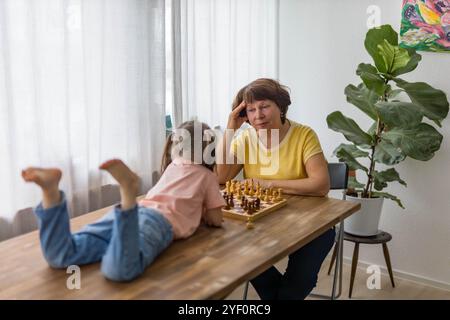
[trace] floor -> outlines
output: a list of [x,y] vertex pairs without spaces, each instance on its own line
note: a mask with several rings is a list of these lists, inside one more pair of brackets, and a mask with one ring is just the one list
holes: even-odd
[[[352,299],[389,300],[403,299],[410,300],[420,300],[437,299],[450,300],[450,291],[445,290],[428,286],[415,282],[398,278],[394,279],[396,287],[392,288],[388,275],[381,275],[381,289],[368,289],[366,283],[367,279],[370,275],[366,273],[366,269],[358,268],[356,274],[352,295]],[[317,286],[314,291],[314,293],[329,295],[331,291],[332,279],[332,274],[328,277],[327,272],[329,264],[329,259],[326,259],[319,274],[319,280]],[[343,283],[342,296],[338,299],[349,299],[348,297],[350,278],[350,265],[344,263]],[[241,300],[244,289],[244,284],[230,294],[227,299]],[[259,300],[258,295],[250,284],[248,294],[248,300]],[[279,270],[285,270],[287,263],[287,258],[276,265]]]

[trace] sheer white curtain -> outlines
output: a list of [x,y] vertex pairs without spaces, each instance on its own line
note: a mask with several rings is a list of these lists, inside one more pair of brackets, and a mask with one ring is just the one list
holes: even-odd
[[11,219],[19,209],[36,204],[40,199],[40,192],[36,186],[24,183],[20,176],[21,169],[27,166],[58,166],[64,171],[61,186],[65,192],[75,216],[100,206],[102,202],[100,191],[101,186],[113,182],[108,176],[97,169],[102,161],[112,157],[124,159],[143,179],[142,192],[146,191],[154,181],[154,170],[158,170],[164,142],[165,57],[164,42],[164,0],[0,0],[0,218]]
[[173,34],[174,106],[174,118],[177,125],[181,122],[195,117],[211,126],[219,125],[223,128],[226,124],[234,96],[240,88],[249,82],[260,77],[278,78],[278,16],[279,0],[172,0]]

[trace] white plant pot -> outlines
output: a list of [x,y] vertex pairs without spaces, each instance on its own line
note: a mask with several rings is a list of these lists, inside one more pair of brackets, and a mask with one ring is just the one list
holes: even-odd
[[379,229],[379,222],[381,214],[384,198],[362,198],[350,196],[345,197],[348,201],[357,202],[361,204],[361,209],[355,213],[345,220],[344,227],[345,232],[355,235],[364,236],[372,236],[377,234]]

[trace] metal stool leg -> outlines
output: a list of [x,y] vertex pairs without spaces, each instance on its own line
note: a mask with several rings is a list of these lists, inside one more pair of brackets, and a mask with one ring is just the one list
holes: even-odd
[[393,274],[390,258],[388,248],[386,243],[384,243],[382,244],[383,248],[383,251],[386,263],[390,278],[391,282],[393,288],[395,288],[395,286]]
[[359,243],[355,243],[352,261],[351,274],[350,286],[349,291],[349,298],[351,298],[352,294],[354,281],[357,267],[358,262],[359,248]]

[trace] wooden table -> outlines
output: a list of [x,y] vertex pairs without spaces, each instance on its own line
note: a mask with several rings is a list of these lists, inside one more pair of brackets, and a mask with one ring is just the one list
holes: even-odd
[[[63,270],[50,269],[42,255],[37,231],[5,241],[0,243],[0,299],[189,299],[220,299],[225,297],[241,284],[257,275],[272,265],[296,250],[361,208],[359,204],[331,198],[288,196],[288,204],[279,210],[255,222],[255,229],[246,229],[244,221],[226,219],[223,228],[209,228],[202,225],[191,238],[174,242],[146,271],[142,276],[130,283],[116,283],[105,279],[100,272],[99,263],[81,266],[81,289],[68,290],[65,283],[71,274]],[[84,225],[95,221],[107,212],[110,208],[104,208],[70,220],[72,230],[77,231]]]

